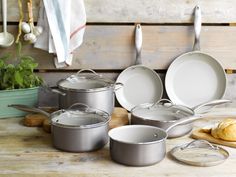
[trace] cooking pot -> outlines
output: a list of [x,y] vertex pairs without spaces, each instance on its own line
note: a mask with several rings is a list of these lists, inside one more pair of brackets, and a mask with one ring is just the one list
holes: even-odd
[[[98,74],[94,71],[90,69],[82,69],[75,74],[65,79],[60,80],[56,83],[59,89],[52,89],[53,92],[58,93],[59,93],[59,108],[64,109],[68,108],[71,105],[75,103],[83,103],[90,106],[91,107],[102,110],[110,114],[111,115],[113,111],[114,107],[114,91],[122,87],[124,85],[120,83],[115,83],[115,82],[109,79],[105,78]],[[88,71],[92,73],[81,73],[85,71]]]
[[[161,99],[156,103],[152,104],[148,103],[139,105],[135,107],[131,110],[131,124],[138,124],[155,126],[166,129],[168,126],[182,118],[192,116],[199,116],[196,112],[204,107],[217,105],[227,103],[232,101],[228,100],[215,100],[201,104],[192,108],[186,107],[187,106],[173,104],[170,100],[166,99]],[[182,136],[188,133],[192,130],[192,124],[190,123],[183,123],[185,124],[180,124],[176,126],[171,130],[168,133],[168,138],[174,138]]]
[[80,152],[93,151],[102,148],[108,141],[108,126],[110,119],[109,114],[103,111],[97,109],[91,108],[88,106],[80,103],[76,103],[71,106],[66,110],[62,109],[57,111],[50,114],[40,109],[36,108],[32,108],[25,105],[8,105],[18,109],[24,111],[43,114],[50,118],[52,137],[52,141],[55,148],[65,151],[74,152]]
[[146,125],[129,125],[116,128],[109,131],[110,143],[110,151],[111,159],[118,163],[130,166],[145,166],[152,165],[160,161],[165,157],[166,151],[166,140],[168,136],[168,132],[175,126],[189,122],[197,119],[204,118],[201,116],[194,116],[190,117],[186,117],[175,122],[170,125],[166,130],[162,128]]

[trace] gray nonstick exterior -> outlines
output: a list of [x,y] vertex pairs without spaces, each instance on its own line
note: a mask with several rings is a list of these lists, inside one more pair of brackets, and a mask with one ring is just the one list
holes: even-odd
[[145,144],[139,145],[133,144],[129,144],[117,141],[110,138],[110,153],[112,160],[113,160],[119,163],[130,166],[147,166],[152,165],[159,162],[160,161],[165,157],[166,151],[166,145],[165,140],[158,142],[150,144]]
[[[133,115],[131,115],[131,124],[148,125],[159,127],[163,129],[165,129],[169,127],[175,120],[171,121],[173,122],[162,121],[154,120],[144,119],[140,117]],[[192,123],[188,123],[186,124],[182,124],[178,125],[172,129],[168,132],[168,138],[174,138],[186,135],[188,133],[192,130]],[[179,120],[178,118],[176,121]]]
[[93,151],[102,148],[108,141],[108,122],[105,124],[97,127],[85,128],[68,128],[55,125],[52,124],[52,139],[54,147],[61,150],[65,151],[74,152],[82,152]]
[[90,106],[91,107],[102,110],[110,114],[111,115],[113,111],[114,107],[114,99],[115,101],[114,94],[114,88],[112,87],[108,87],[105,89],[97,91],[96,90],[88,92],[84,91],[82,91],[76,90],[78,91],[73,90],[69,90],[63,89],[59,87],[60,91],[64,92],[66,95],[64,96],[59,94],[59,105],[60,109],[66,109],[72,105],[73,104],[78,102],[83,103]]

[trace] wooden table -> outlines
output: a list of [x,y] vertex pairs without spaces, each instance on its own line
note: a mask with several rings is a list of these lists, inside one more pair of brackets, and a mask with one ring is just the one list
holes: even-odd
[[[33,176],[52,177],[72,177],[76,176],[85,177],[99,177],[103,176],[110,177],[142,177],[146,176],[175,177],[236,177],[236,149],[227,147],[224,148],[230,152],[230,157],[224,163],[217,166],[209,167],[196,167],[183,164],[173,160],[167,153],[165,159],[155,165],[147,167],[129,167],[112,162],[109,155],[109,149],[108,145],[99,151],[87,153],[69,153],[56,150],[52,146],[51,135],[46,133],[40,128],[34,128],[24,127],[21,123],[22,118],[9,118],[7,119],[0,119],[0,176],[5,176],[9,177],[13,176],[22,177]],[[174,146],[189,142],[192,140],[188,135],[183,137],[169,140],[167,140],[167,152]],[[199,120],[194,123],[195,127],[205,125],[209,120]]]

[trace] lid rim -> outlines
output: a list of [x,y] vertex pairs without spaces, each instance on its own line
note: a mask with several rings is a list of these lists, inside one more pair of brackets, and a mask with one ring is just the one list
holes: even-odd
[[61,86],[61,83],[64,81],[66,81],[66,79],[62,79],[58,81],[57,84],[58,88],[64,90],[68,91],[81,92],[95,92],[104,91],[109,89],[114,88],[114,83],[111,83],[106,86],[97,88],[81,89],[79,88],[75,89],[77,88],[72,88]]

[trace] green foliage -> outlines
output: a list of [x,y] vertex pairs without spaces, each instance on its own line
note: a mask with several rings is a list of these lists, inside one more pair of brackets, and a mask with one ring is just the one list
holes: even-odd
[[18,43],[17,50],[17,63],[15,64],[7,64],[7,60],[11,58],[11,57],[10,53],[5,55],[0,58],[0,90],[8,90],[12,89],[29,88],[39,86],[43,83],[42,79],[34,73],[34,70],[38,65],[35,61],[31,56],[23,55],[21,55],[21,45],[22,44]]

